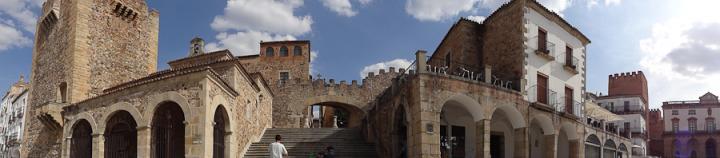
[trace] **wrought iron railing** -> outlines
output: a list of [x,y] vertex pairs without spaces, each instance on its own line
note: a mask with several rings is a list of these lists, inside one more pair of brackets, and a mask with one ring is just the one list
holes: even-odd
[[570,68],[577,71],[578,69],[579,60],[578,58],[573,56],[574,57],[567,58],[565,61],[565,67]]
[[[562,97],[558,102],[558,111],[560,111],[566,113],[571,114],[578,117],[583,117],[582,109],[582,103],[573,99],[570,103],[569,103],[568,102],[566,97]],[[571,108],[566,108],[568,105],[568,104],[573,107]]]
[[531,49],[535,49],[535,52],[539,54],[553,58],[556,56],[556,48],[555,50],[556,45],[554,43],[547,41],[546,40],[545,47],[546,48],[542,48],[538,45],[541,43],[537,42],[534,42],[538,44],[533,48],[531,46]]
[[[527,89],[528,97],[528,101],[532,103],[541,103],[546,105],[550,107],[550,108],[557,109],[557,101],[558,97],[557,96],[557,92],[554,91],[548,88],[536,85],[534,85]],[[544,96],[542,96],[543,94],[538,93],[542,91],[540,90],[545,91]]]

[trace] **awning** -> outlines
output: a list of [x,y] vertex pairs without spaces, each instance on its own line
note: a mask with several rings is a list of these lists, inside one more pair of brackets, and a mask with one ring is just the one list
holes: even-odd
[[624,118],[611,112],[606,109],[599,106],[595,103],[588,101],[586,101],[585,106],[585,111],[587,116],[597,119],[601,119],[607,121],[611,121],[624,120]]

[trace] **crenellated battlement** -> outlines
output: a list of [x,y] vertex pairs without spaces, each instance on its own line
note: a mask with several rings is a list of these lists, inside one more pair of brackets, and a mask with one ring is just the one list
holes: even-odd
[[618,73],[610,75],[609,74],[609,79],[612,80],[628,78],[642,78],[644,79],[645,77],[642,71],[635,71],[631,72],[628,72]]

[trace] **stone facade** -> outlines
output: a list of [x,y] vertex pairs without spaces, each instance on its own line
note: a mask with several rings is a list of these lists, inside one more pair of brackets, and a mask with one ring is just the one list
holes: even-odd
[[673,158],[677,157],[681,158],[690,157],[717,157],[718,153],[720,149],[718,145],[720,138],[717,128],[717,118],[720,118],[720,105],[720,101],[716,95],[708,92],[702,96],[698,100],[676,101],[669,101],[663,102],[662,108],[663,112],[663,120],[662,145],[663,157]]
[[656,156],[658,157],[663,156],[663,143],[664,124],[663,122],[662,111],[658,109],[651,109],[648,116],[648,128],[649,138],[648,155],[651,156]]
[[[71,1],[49,0],[43,4],[43,11],[39,20],[33,53],[30,99],[27,115],[33,117],[44,112],[37,110],[49,106],[49,102],[68,103],[75,103],[102,94],[102,89],[148,75],[156,69],[158,28],[159,21],[157,12],[148,10],[144,1],[134,0],[87,0]],[[29,119],[26,128],[26,140],[23,145],[25,148],[21,155],[33,157],[59,157],[61,132],[45,128],[37,119]],[[59,105],[51,109],[60,109]]]
[[[468,157],[580,157],[586,153],[582,141],[602,135],[602,143],[615,142],[621,146],[630,142],[605,130],[592,128],[583,119],[582,104],[569,104],[577,110],[563,110],[559,104],[542,103],[529,99],[538,95],[528,93],[528,73],[527,11],[531,10],[557,26],[559,31],[572,36],[573,44],[583,47],[578,55],[583,59],[575,73],[563,72],[564,77],[556,77],[554,71],[547,72],[555,83],[569,84],[580,90],[568,94],[585,93],[584,47],[590,41],[556,14],[549,11],[533,0],[515,0],[502,6],[482,24],[462,19],[452,27],[431,58],[427,61],[425,51],[417,51],[415,64],[408,68],[392,68],[369,74],[361,81],[338,81],[310,76],[311,49],[309,41],[283,41],[261,42],[259,55],[235,56],[227,50],[206,53],[202,50],[204,42],[198,38],[192,39],[189,56],[169,62],[170,69],[156,72],[158,15],[157,11],[148,11],[143,0],[91,0],[69,1],[50,0],[44,4],[34,50],[31,101],[27,115],[31,117],[25,129],[27,133],[21,157],[74,157],[78,154],[88,154],[92,157],[113,157],[107,155],[132,153],[139,157],[154,157],[162,153],[182,155],[186,157],[211,157],[222,154],[226,157],[242,157],[252,142],[258,142],[267,128],[309,128],[311,119],[309,106],[320,105],[349,112],[348,127],[361,129],[367,141],[375,143],[379,157],[445,157],[450,155]],[[561,65],[553,60],[542,62],[547,65]],[[177,148],[162,148],[166,138],[169,145]],[[616,146],[611,154],[621,150]],[[80,150],[89,147],[92,151]]]

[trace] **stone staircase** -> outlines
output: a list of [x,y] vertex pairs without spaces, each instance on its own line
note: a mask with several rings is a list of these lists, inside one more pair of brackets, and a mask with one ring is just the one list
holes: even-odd
[[267,129],[260,142],[253,143],[243,157],[250,158],[260,157],[265,158],[269,157],[268,148],[269,144],[273,142],[275,135],[281,135],[283,139],[282,142],[288,151],[290,158],[297,157],[307,158],[312,153],[324,151],[327,146],[332,145],[335,149],[336,158],[372,158],[377,157],[374,145],[363,140],[360,129],[328,128],[272,128]]

